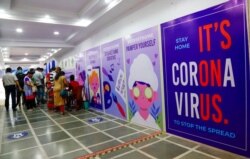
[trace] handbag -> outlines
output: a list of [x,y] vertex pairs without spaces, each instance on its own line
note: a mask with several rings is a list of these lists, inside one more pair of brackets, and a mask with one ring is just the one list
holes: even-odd
[[66,98],[68,95],[68,94],[67,90],[64,89],[60,91],[60,95],[62,98]]

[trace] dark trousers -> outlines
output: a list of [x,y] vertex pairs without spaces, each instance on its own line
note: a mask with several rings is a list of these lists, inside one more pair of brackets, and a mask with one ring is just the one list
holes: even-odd
[[44,88],[41,84],[40,86],[37,86],[36,99],[38,105],[42,103],[44,94]]
[[5,86],[5,104],[6,110],[9,110],[9,97],[11,94],[12,102],[12,109],[15,110],[16,108],[16,89],[15,85],[8,85],[10,86]]
[[[22,91],[17,90],[17,105],[21,106],[22,104],[26,104],[25,103],[25,93],[26,92]],[[22,99],[22,103],[21,105],[21,97]]]

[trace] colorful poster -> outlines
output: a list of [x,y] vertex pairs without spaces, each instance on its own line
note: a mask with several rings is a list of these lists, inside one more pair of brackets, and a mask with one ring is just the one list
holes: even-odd
[[123,119],[127,119],[126,106],[125,102],[126,100],[126,90],[124,66],[123,58],[123,54],[122,39],[119,39],[102,45],[101,47],[102,61],[102,66],[103,82],[102,80],[103,87],[103,91],[105,112]]
[[125,45],[126,73],[128,89],[129,119],[132,122],[160,130],[163,129],[162,107],[162,103],[160,75],[159,57],[158,36],[158,32],[157,27],[155,27],[130,35],[125,38]]
[[65,72],[65,76],[68,82],[69,80],[70,82],[70,75],[75,75],[75,69],[64,69],[66,70],[61,70]]
[[86,78],[86,72],[85,61],[84,54],[80,54],[76,60],[75,65],[75,72],[76,70],[75,76],[75,80],[79,82],[80,86],[85,86]]
[[165,77],[166,115],[166,127],[168,132],[192,139],[237,153],[250,156],[249,145],[250,141],[248,137],[250,125],[248,121],[249,109],[246,108],[250,106],[248,101],[249,93],[249,58],[247,34],[246,21],[246,10],[244,2],[241,0],[229,2],[168,22],[161,25],[162,35],[164,73]]
[[96,47],[86,51],[86,63],[87,69],[88,87],[88,92],[90,100],[90,105],[91,107],[96,109],[103,110],[102,103],[102,94],[101,77],[101,73],[100,66],[101,68],[100,57],[100,47]]

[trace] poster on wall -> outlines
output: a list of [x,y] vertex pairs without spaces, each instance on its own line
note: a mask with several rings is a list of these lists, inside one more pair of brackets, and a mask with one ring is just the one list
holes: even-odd
[[139,32],[133,34],[125,38],[125,47],[126,73],[128,89],[128,101],[129,109],[128,111],[129,119],[131,122],[146,126],[160,130],[164,129],[163,128],[162,99],[161,92],[160,71],[159,60],[158,31],[157,27],[153,27],[146,30]]
[[71,69],[73,68],[69,69],[62,69],[64,70],[61,70],[65,72],[65,76],[68,82],[70,81],[70,75],[74,75],[75,73],[75,69]]
[[165,93],[166,99],[166,127],[168,132],[175,134],[220,148],[244,155],[250,156],[248,135],[250,126],[247,122],[249,113],[249,103],[248,99],[249,95],[249,59],[248,44],[246,22],[246,10],[244,1],[239,0],[237,1],[231,1],[166,23],[161,24],[163,54]]
[[126,94],[127,94],[126,90],[124,66],[123,58],[123,54],[122,39],[119,39],[102,45],[101,47],[102,61],[102,66],[101,70],[103,75],[102,87],[103,87],[104,104],[105,112],[123,119],[127,119],[126,106],[125,102],[126,100]]
[[84,86],[86,81],[86,75],[85,62],[84,53],[80,54],[77,58],[75,62],[75,80],[78,81],[80,86]]
[[100,54],[100,47],[96,47],[86,51],[86,62],[87,72],[88,86],[88,90],[90,105],[91,107],[96,109],[103,110],[102,103],[102,95],[101,76],[101,72],[100,65],[101,67]]

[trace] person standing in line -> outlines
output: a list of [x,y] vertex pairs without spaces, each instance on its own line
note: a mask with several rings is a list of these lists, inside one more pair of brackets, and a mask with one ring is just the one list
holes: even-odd
[[63,75],[65,74],[61,69],[60,67],[56,67],[56,74],[55,78],[53,91],[54,95],[54,106],[55,108],[59,108],[62,115],[64,115],[65,111],[64,113],[65,100],[61,95],[61,91],[65,89],[65,88],[68,84],[68,83],[65,76]]
[[40,105],[43,99],[43,84],[42,86],[43,75],[40,68],[38,67],[33,75],[34,83],[37,89],[36,93],[36,97],[37,105],[38,106]]
[[12,70],[9,66],[6,70],[6,74],[2,76],[3,85],[5,89],[5,103],[6,111],[9,111],[9,97],[11,94],[12,102],[12,107],[13,111],[14,111],[18,110],[16,108],[17,105],[16,104],[16,86],[18,87],[19,91],[22,91],[22,88],[20,86],[17,78],[15,74],[14,76],[12,73]]
[[33,92],[32,88],[34,85],[32,81],[32,77],[34,73],[34,71],[29,70],[27,74],[24,79],[24,87],[25,97],[27,110],[32,111],[34,106],[35,106],[35,96]]
[[45,82],[46,86],[47,98],[47,105],[48,109],[53,109],[54,107],[54,96],[53,92],[54,80],[56,74],[55,69],[54,67],[48,71],[50,72],[46,74]]
[[[74,75],[70,75],[70,80],[69,87],[72,92],[72,96],[70,101],[69,99],[69,105],[72,101],[72,100],[74,101],[75,99],[76,103],[76,110],[79,110],[81,108],[82,102],[82,96],[81,94],[82,88],[79,84],[79,82],[75,81],[75,79]],[[69,106],[70,108],[70,105]]]
[[[22,105],[26,104],[25,103],[25,94],[23,90],[24,86],[24,80],[25,74],[23,72],[22,67],[19,66],[17,69],[16,74],[16,76],[18,80],[19,84],[22,89],[22,91],[19,91],[19,89],[17,89],[17,105],[19,105],[19,109],[21,110],[21,105]],[[21,103],[21,97],[22,99],[22,104]]]

